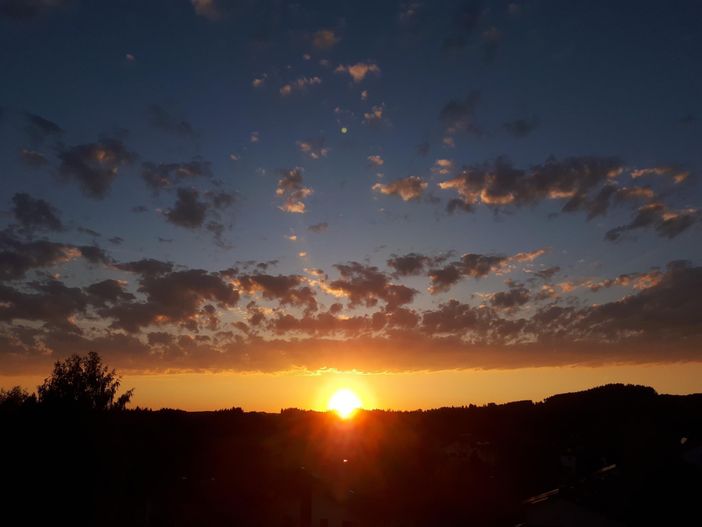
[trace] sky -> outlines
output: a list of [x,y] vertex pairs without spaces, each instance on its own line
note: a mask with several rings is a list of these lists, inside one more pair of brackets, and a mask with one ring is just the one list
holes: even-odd
[[36,386],[64,356],[95,350],[136,389],[134,401],[142,405],[205,409],[238,406],[259,411],[292,406],[318,408],[337,385],[353,385],[368,406],[405,409],[540,397],[608,382],[639,382],[672,393],[702,392],[702,190],[698,182],[702,159],[702,4],[696,1],[568,2],[525,0],[367,1],[197,0],[90,2],[84,0],[0,0],[0,386]]

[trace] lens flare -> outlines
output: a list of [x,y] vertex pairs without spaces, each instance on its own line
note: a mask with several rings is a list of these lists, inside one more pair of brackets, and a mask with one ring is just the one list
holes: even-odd
[[342,419],[348,419],[353,416],[356,411],[363,406],[359,397],[350,389],[344,388],[336,391],[329,400],[327,409],[335,411]]

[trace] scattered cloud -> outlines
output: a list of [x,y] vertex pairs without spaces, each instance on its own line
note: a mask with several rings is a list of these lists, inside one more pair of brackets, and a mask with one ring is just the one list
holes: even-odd
[[58,212],[51,204],[44,200],[39,198],[34,198],[26,193],[16,193],[12,198],[14,218],[21,227],[29,231],[39,230],[60,231],[64,228]]
[[336,35],[334,31],[329,29],[323,29],[318,31],[313,35],[312,40],[313,45],[318,49],[323,50],[329,50],[339,42],[340,38]]
[[321,84],[322,82],[321,78],[317,76],[309,77],[302,76],[298,78],[293,81],[287,83],[282,86],[279,91],[282,96],[288,96],[294,92],[299,91],[305,91],[308,87]]
[[295,168],[281,171],[282,176],[278,181],[275,195],[282,199],[282,204],[278,207],[285,212],[294,213],[304,213],[306,209],[304,200],[313,194],[313,189],[303,186],[303,170],[300,166]]
[[58,155],[60,162],[58,173],[63,180],[77,182],[83,193],[90,198],[101,199],[106,196],[121,167],[132,163],[136,158],[135,154],[127,149],[125,145],[118,139],[105,138],[97,142],[79,145],[62,149]]
[[427,188],[428,183],[418,176],[410,176],[396,180],[386,184],[382,183],[375,183],[372,187],[373,191],[386,195],[396,195],[402,198],[403,201],[407,201],[419,199]]
[[335,70],[336,73],[349,75],[355,83],[361,83],[369,74],[380,75],[381,71],[377,64],[370,62],[368,63],[364,62],[360,62],[352,65],[339,65]]

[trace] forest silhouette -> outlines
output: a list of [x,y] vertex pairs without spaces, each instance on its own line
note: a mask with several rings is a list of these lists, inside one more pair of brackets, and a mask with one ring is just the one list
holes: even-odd
[[541,402],[527,401],[415,411],[359,411],[352,421],[342,421],[334,413],[287,409],[277,413],[245,412],[236,407],[212,412],[127,408],[133,390],[119,394],[121,378],[94,353],[58,361],[35,395],[17,387],[0,392],[0,421],[5,483],[3,515],[18,518],[19,524],[124,526],[139,525],[363,526],[368,525],[576,525],[570,517],[580,518],[581,525],[682,525],[697,515],[696,502],[701,493],[702,395],[673,396],[657,394],[651,387],[609,384],[582,392],[555,395]]

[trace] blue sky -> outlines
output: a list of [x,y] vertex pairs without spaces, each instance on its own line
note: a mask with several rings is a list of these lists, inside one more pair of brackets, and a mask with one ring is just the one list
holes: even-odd
[[[696,360],[700,339],[700,203],[702,52],[699,2],[476,2],[228,2],[223,0],[123,2],[0,0],[0,164],[3,185],[0,194],[0,372],[34,371],[69,352],[98,348],[118,365],[136,370],[219,369],[275,371],[288,368],[420,369],[612,362]],[[154,273],[134,270],[146,258],[172,267]],[[417,266],[404,272],[391,261],[410,254]]]

